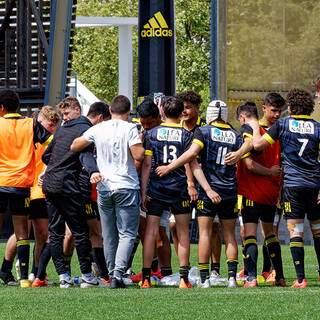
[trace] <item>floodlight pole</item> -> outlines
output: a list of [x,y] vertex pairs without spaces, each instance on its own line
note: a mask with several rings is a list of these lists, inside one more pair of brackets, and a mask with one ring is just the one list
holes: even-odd
[[211,0],[210,17],[210,86],[210,99],[212,100],[219,99],[225,101],[227,100],[227,87],[226,76],[227,72],[226,67],[226,37],[227,15],[227,0]]

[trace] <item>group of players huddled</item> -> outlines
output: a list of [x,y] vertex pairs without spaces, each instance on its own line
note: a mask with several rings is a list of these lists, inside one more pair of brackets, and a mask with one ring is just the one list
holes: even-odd
[[[244,287],[257,287],[257,229],[259,222],[264,240],[263,251],[264,263],[262,275],[265,279],[271,279],[274,286],[286,287],[282,263],[281,248],[276,229],[283,214],[290,236],[290,248],[297,277],[292,286],[304,288],[307,284],[304,268],[304,249],[303,242],[304,218],[307,213],[317,258],[320,267],[320,164],[319,160],[320,138],[320,124],[310,117],[316,104],[310,91],[295,88],[288,92],[286,100],[278,93],[267,93],[262,106],[263,117],[259,120],[257,106],[253,102],[245,101],[238,106],[235,116],[241,125],[241,134],[228,123],[228,107],[223,101],[213,100],[206,109],[206,122],[198,116],[202,100],[200,95],[190,90],[156,101],[147,97],[136,107],[139,117],[131,120],[136,123],[145,152],[144,160],[135,162],[140,181],[141,203],[140,225],[124,277],[129,277],[143,289],[152,288],[152,275],[161,278],[172,274],[171,261],[171,246],[166,232],[169,222],[175,249],[179,258],[180,289],[192,288],[189,278],[190,262],[190,248],[189,227],[191,210],[196,211],[199,233],[198,252],[199,288],[209,288],[211,284],[210,278],[219,278],[221,243],[219,224],[225,245],[228,271],[228,288],[237,287],[238,248],[235,235],[236,220],[240,220],[242,243],[243,266],[238,276],[245,276]],[[63,126],[72,126],[73,120],[81,118],[82,124],[67,138],[61,130],[46,149],[61,118],[55,108],[43,107],[35,116],[37,122],[16,113],[19,104],[10,90],[3,90],[0,95],[0,228],[5,210],[11,211],[15,234],[9,239],[0,273],[0,278],[8,285],[18,284],[12,274],[13,261],[17,253],[21,276],[20,287],[28,287],[32,285],[28,279],[30,218],[33,225],[36,242],[32,270],[34,287],[47,286],[46,267],[52,255],[60,280],[60,287],[70,287],[70,281],[65,272],[70,272],[70,260],[73,252],[72,239],[75,238],[82,274],[82,287],[104,286],[110,282],[102,239],[107,235],[102,232],[96,202],[95,185],[90,185],[90,176],[97,170],[91,159],[95,158],[93,144],[82,153],[79,181],[84,198],[84,202],[91,243],[86,243],[81,237],[83,230],[74,227],[73,219],[81,219],[77,213],[77,205],[72,203],[72,178],[67,177],[76,173],[70,171],[73,152],[69,150],[72,140],[97,123],[110,119],[109,107],[101,102],[92,105],[86,118],[81,115],[81,106],[75,98],[67,97],[57,107],[63,117]],[[132,272],[132,262],[140,239],[143,246],[143,271],[135,276]],[[68,161],[51,166],[43,181],[46,155],[52,160],[58,152],[69,154]],[[30,137],[16,150],[11,149],[16,143],[14,133],[18,126],[29,129]],[[59,210],[63,207],[63,221],[50,221],[50,232],[48,237],[48,216],[54,216],[51,210]],[[21,150],[26,150],[23,161],[29,164],[22,173],[15,169],[15,158],[21,160]],[[63,186],[53,184],[58,167],[65,178]],[[70,139],[65,144],[69,149],[53,149],[57,140]],[[100,276],[99,280],[92,276],[90,268],[92,261],[96,263]],[[320,101],[320,77],[313,84]],[[279,118],[286,105],[289,117]],[[62,191],[66,192],[65,198],[54,196]],[[124,288],[124,284],[117,283],[113,288]],[[46,200],[39,184],[49,196]],[[66,232],[64,247],[61,240]],[[65,230],[64,220],[70,229]],[[35,152],[28,152],[36,145]],[[50,170],[56,173],[50,177]]]

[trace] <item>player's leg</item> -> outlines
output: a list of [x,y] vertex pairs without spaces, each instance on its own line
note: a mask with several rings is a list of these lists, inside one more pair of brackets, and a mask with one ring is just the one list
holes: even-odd
[[71,231],[67,224],[65,224],[65,233],[63,243],[63,250],[65,265],[66,271],[71,277],[71,262],[74,250],[74,238]]
[[216,216],[212,224],[211,246],[212,250],[211,251],[211,276],[215,275],[216,276],[220,276],[220,266],[221,248],[222,244],[220,235],[219,224],[217,216]]
[[262,246],[263,260],[263,266],[262,270],[261,275],[266,281],[272,273],[272,269],[273,269],[267,246],[265,239],[266,237],[264,233],[264,229],[263,228],[262,223],[260,220],[261,231],[264,241]]
[[173,243],[177,256],[178,254],[178,240],[176,228],[176,222],[175,217],[172,213],[170,217],[170,230]]
[[[210,255],[212,251],[211,247],[212,245],[212,227],[213,217],[211,216],[202,215],[202,211],[198,212],[198,218],[197,216],[199,232],[198,249],[198,265],[200,276],[201,285],[200,283],[198,287],[209,287],[210,284],[209,279],[209,263]],[[201,199],[197,202],[202,201]]]
[[172,274],[171,259],[171,248],[170,241],[167,234],[167,228],[169,228],[169,217],[170,213],[168,211],[167,213],[163,213],[160,221],[159,234],[159,240],[157,244],[157,251],[161,268],[161,276],[167,276]]
[[16,237],[13,233],[9,238],[7,242],[5,250],[5,254],[1,268],[0,276],[6,285],[18,285],[18,283],[14,278],[12,274],[12,270],[13,264],[17,251]]

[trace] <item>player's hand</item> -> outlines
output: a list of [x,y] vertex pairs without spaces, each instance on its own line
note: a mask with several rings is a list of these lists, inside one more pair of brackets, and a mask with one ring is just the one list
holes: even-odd
[[194,188],[196,187],[190,186],[188,188],[188,193],[191,200],[191,202],[193,202],[197,200],[198,198],[198,193],[196,189]]
[[317,204],[320,204],[320,191],[319,191],[317,199]]
[[148,211],[146,207],[147,199],[145,195],[141,195],[141,210],[145,212],[146,212]]
[[282,171],[281,167],[280,167],[276,165],[277,166],[274,166],[270,168],[271,174],[272,176],[276,177],[280,177],[282,173]]
[[168,167],[169,166],[160,166],[156,168],[155,171],[158,176],[162,178],[163,177],[167,175],[170,171]]
[[220,203],[222,199],[221,199],[220,195],[213,190],[212,189],[206,192],[208,197],[209,197],[212,202],[216,204]]
[[41,172],[38,177],[38,186],[41,187],[42,187],[43,183],[43,179],[44,179],[45,172]]
[[224,164],[228,165],[232,165],[238,162],[238,161],[241,157],[240,156],[237,152],[232,152],[228,153],[225,157]]
[[90,180],[90,181],[92,184],[97,183],[103,181],[104,181],[104,177],[101,173],[97,172],[95,172],[91,175]]

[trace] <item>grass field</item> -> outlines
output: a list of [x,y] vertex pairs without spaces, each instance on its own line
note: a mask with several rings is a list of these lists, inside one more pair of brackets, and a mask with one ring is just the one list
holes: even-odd
[[[180,290],[176,288],[154,287],[149,290],[141,290],[135,285],[123,290],[111,290],[109,288],[85,289],[78,288],[60,289],[57,285],[46,288],[32,288],[22,289],[0,285],[0,319],[87,319],[159,319],[163,320],[170,319],[238,319],[320,319],[320,282],[316,271],[317,265],[313,247],[305,247],[306,265],[306,275],[309,287],[305,289],[275,288],[268,285],[261,285],[257,288],[244,288],[228,289],[224,287],[213,287],[209,289],[200,289]],[[282,249],[284,268],[287,284],[291,284],[295,277],[289,247],[283,245]],[[191,262],[192,266],[197,266],[197,247],[192,244],[191,253]],[[141,251],[138,250],[134,263],[134,271],[140,272]],[[72,262],[72,276],[79,276],[80,272],[75,255]],[[50,280],[58,281],[53,265],[50,261],[48,272]],[[221,276],[226,276],[225,258],[222,257]],[[178,272],[178,266],[175,254],[173,254],[173,264],[174,272]],[[5,245],[0,243],[0,256],[2,260]],[[261,254],[259,260],[259,270],[261,270]]]

